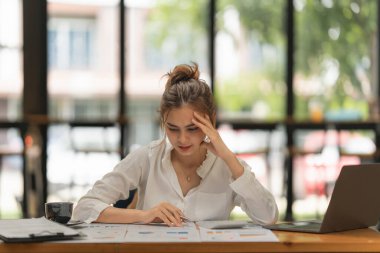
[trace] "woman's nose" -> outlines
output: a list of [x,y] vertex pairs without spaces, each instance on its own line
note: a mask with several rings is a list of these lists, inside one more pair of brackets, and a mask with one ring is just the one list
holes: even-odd
[[181,131],[179,134],[178,138],[180,142],[185,142],[187,139],[188,138],[186,132],[185,131]]

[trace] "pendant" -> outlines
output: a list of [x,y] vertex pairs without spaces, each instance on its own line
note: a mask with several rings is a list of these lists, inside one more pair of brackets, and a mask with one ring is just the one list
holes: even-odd
[[190,182],[191,178],[192,177],[188,176],[186,178],[187,182]]

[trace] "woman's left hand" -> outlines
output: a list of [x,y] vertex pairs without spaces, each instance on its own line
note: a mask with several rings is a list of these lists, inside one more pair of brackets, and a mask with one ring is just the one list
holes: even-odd
[[243,166],[240,163],[233,152],[227,147],[212,123],[208,115],[203,116],[195,111],[194,113],[194,117],[192,120],[193,123],[202,130],[205,135],[209,138],[209,141],[203,141],[202,146],[204,146],[216,155],[225,161],[231,171],[233,179],[237,179],[243,174],[244,170]]
[[233,155],[220,136],[218,132],[213,125],[208,115],[205,115],[204,117],[200,114],[196,112],[194,112],[194,117],[192,121],[197,127],[199,127],[206,136],[206,139],[208,136],[209,141],[203,141],[202,145],[204,146],[212,152],[217,156],[218,156],[224,160],[228,158],[229,156]]

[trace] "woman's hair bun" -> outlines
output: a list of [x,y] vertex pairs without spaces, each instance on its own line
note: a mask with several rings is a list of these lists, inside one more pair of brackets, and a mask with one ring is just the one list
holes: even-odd
[[210,86],[203,80],[199,79],[200,73],[197,63],[192,62],[190,65],[184,64],[178,65],[176,66],[164,76],[167,80],[165,87],[165,91],[163,92],[159,110],[161,117],[162,127],[169,113],[174,108],[181,108],[181,106],[188,105],[192,106],[192,109],[199,112],[207,114],[212,120],[213,124],[215,124],[214,120],[216,111],[216,107]]
[[199,74],[200,76],[198,65],[194,62],[193,65],[184,64],[178,65],[171,71],[167,74],[168,78],[167,82],[167,86],[171,86],[181,82],[185,82],[191,80],[189,79],[199,80]]

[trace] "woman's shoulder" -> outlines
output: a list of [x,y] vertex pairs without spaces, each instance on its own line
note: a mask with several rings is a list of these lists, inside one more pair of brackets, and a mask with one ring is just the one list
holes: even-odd
[[142,146],[136,147],[135,147],[133,151],[130,152],[128,156],[133,156],[140,155],[138,156],[145,155],[150,156],[153,154],[157,154],[157,152],[164,151],[166,146],[165,140],[161,139],[157,139],[159,140],[154,140],[147,144]]
[[161,148],[165,146],[165,140],[163,139],[159,139],[151,141],[148,145],[149,149],[153,149],[152,150]]
[[148,162],[152,156],[153,155],[157,154],[158,151],[162,145],[160,140],[155,140],[145,145],[133,147],[127,155],[122,159],[118,165],[123,167],[127,164],[135,163],[139,164]]
[[167,143],[166,143],[165,139],[157,139],[159,140],[155,140],[148,144],[148,147],[149,151],[148,151],[150,156],[158,156],[160,154],[164,153],[167,147]]

